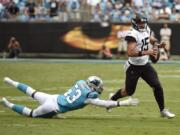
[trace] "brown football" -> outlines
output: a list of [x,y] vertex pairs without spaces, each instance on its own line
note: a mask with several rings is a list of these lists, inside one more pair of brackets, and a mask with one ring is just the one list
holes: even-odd
[[149,57],[152,62],[153,63],[157,63],[160,57],[160,52],[158,48],[158,50],[157,57],[155,57],[151,55]]

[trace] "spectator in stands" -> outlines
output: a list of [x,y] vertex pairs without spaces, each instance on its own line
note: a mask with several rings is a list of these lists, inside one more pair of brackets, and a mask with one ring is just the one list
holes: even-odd
[[117,51],[117,58],[120,58],[120,55],[122,55],[126,56],[127,48],[127,42],[125,40],[126,35],[128,31],[125,30],[123,26],[121,26],[120,29],[117,34],[117,37],[119,40]]
[[124,23],[131,22],[131,16],[132,16],[129,10],[125,10],[121,16],[120,20],[122,21],[120,22],[126,22]]
[[9,18],[13,19],[16,18],[19,12],[19,9],[15,2],[12,0],[10,0],[10,1],[7,6],[7,8],[6,6],[9,16]]
[[68,21],[67,7],[67,4],[66,0],[60,0],[59,3],[59,17],[60,21],[64,22]]
[[172,33],[171,29],[167,26],[169,25],[165,23],[161,29],[160,30],[161,42],[165,42],[166,43],[165,50],[167,54],[168,58],[170,58],[170,53],[171,41],[170,43]]
[[58,0],[51,0],[49,3],[50,8],[49,11],[50,17],[57,17],[58,15],[58,9],[59,5],[57,1]]
[[22,51],[19,43],[16,39],[15,37],[11,37],[8,45],[9,58],[18,58],[21,51]]
[[127,10],[130,10],[128,11],[133,12],[133,10],[130,4],[128,3],[126,3],[124,7],[121,9],[123,13],[124,12]]
[[180,15],[176,10],[175,8],[172,8],[172,14],[170,16],[170,21],[173,22],[180,22]]
[[87,0],[87,3],[90,7],[90,11],[94,18],[94,14],[95,14],[97,9],[96,9],[98,4],[100,3],[100,0]]
[[100,50],[99,53],[99,58],[104,59],[112,59],[113,56],[111,51],[110,48],[109,48],[104,44]]
[[44,7],[46,6],[41,5],[43,4],[38,3],[35,9],[36,9],[35,12],[36,19],[35,17],[35,19],[39,21],[48,21],[49,20],[48,9]]
[[101,22],[103,14],[102,16],[102,14],[99,4],[97,4],[95,9],[94,10],[93,14],[92,12],[93,17],[91,21],[94,22]]
[[110,13],[110,17],[112,22],[120,22],[120,17],[122,12],[121,11],[121,10],[123,6],[123,5],[120,1],[116,1],[113,6],[115,8],[113,9],[112,9]]
[[118,9],[116,8],[112,10],[110,14],[111,18],[110,16],[112,22],[120,22],[121,11]]
[[3,18],[4,7],[3,4],[0,3],[0,19]]
[[133,6],[133,0],[122,0],[124,1],[124,5],[129,4],[127,5]]
[[170,12],[169,14],[166,8],[162,8],[164,9],[160,10],[159,18],[157,19],[164,21],[171,19],[170,18]]
[[146,15],[148,20],[153,20],[155,18],[155,14],[152,8],[151,4],[149,0],[148,0],[144,1],[144,3],[143,8],[141,8],[141,12],[142,12]]
[[129,3],[126,3],[125,5],[121,10],[123,14],[122,13],[121,20],[123,22],[130,22],[133,12],[133,10]]
[[32,0],[28,0],[25,6],[26,6],[26,7],[28,11],[30,19],[31,18],[35,18],[35,11],[36,5],[34,1]]
[[79,0],[68,0],[67,3],[68,13],[71,20],[72,21],[79,21],[80,19],[80,4]]
[[24,22],[28,22],[30,18],[28,13],[28,9],[26,8],[24,8],[24,9],[20,11],[18,18],[17,16],[17,21]]
[[[26,0],[0,0],[0,15],[1,21],[11,20],[12,21],[16,21],[16,19],[23,21],[27,19],[31,21],[31,19],[36,21],[40,20],[50,21],[48,20],[57,21],[87,21],[85,22],[91,21],[100,22],[103,20],[107,20],[110,18],[112,22],[128,22],[130,17],[132,13],[137,12],[143,12],[147,15],[149,20],[153,22],[158,20],[159,21],[165,21],[180,22],[180,14],[179,16],[180,8],[180,0],[82,0]],[[28,9],[29,18],[23,19],[18,19],[24,17],[23,13],[25,12],[24,7]],[[17,6],[9,8],[9,3],[13,3]],[[47,13],[48,9],[50,9],[50,13]],[[121,20],[119,19],[124,18]],[[83,18],[83,20],[80,19]]]
[[0,14],[4,8],[3,4],[1,2],[0,5]]
[[178,13],[179,11],[180,13],[180,1],[178,0],[173,0],[175,1],[174,3],[174,7]]
[[136,7],[134,8],[140,9],[138,8],[143,8],[144,5],[144,1],[142,0],[133,0],[133,5]]

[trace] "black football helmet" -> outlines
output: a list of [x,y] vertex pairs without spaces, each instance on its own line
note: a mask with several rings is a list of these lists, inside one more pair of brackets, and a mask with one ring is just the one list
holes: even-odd
[[146,31],[148,22],[147,19],[147,17],[142,13],[136,13],[132,19],[131,21],[132,25],[133,28],[141,32],[142,32]]

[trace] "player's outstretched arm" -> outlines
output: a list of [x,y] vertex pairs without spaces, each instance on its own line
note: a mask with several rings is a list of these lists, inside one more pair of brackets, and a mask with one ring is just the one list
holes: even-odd
[[87,104],[97,105],[96,106],[107,108],[110,108],[122,106],[126,106],[135,105],[136,103],[136,105],[140,102],[136,99],[132,99],[134,98],[129,99],[131,98],[121,101],[116,101],[106,100],[102,100],[98,98],[94,99],[88,98],[90,99],[88,99],[84,102]]

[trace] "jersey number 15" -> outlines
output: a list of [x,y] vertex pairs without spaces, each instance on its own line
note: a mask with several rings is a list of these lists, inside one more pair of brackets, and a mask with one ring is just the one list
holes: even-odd
[[145,37],[147,38],[142,39],[142,44],[141,51],[147,51],[148,49],[149,41],[149,37]]

